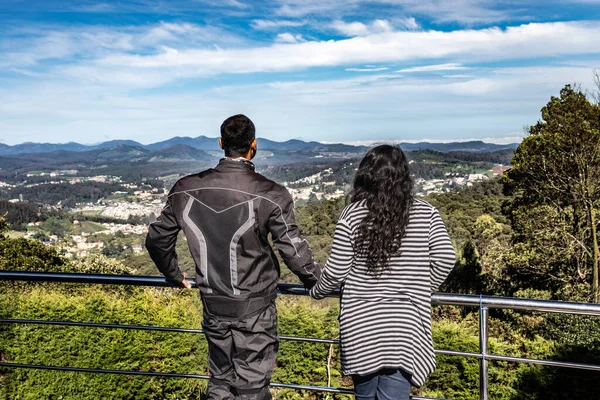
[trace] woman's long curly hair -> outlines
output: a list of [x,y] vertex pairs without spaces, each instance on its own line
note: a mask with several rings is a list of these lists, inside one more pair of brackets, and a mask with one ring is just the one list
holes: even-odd
[[399,146],[387,145],[380,145],[367,152],[360,164],[355,176],[353,189],[351,195],[351,202],[366,201],[368,213],[359,226],[356,238],[356,247],[358,255],[366,257],[368,270],[377,276],[387,269],[390,257],[399,252],[401,242],[405,234],[409,219],[409,214],[413,201],[413,183],[409,169],[409,164],[405,155]]

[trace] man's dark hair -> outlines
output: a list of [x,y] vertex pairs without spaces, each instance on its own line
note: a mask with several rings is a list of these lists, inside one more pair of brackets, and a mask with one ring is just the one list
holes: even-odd
[[244,115],[240,114],[227,118],[222,124],[220,129],[222,146],[226,156],[229,157],[242,155],[248,152],[255,137],[255,127],[252,121]]

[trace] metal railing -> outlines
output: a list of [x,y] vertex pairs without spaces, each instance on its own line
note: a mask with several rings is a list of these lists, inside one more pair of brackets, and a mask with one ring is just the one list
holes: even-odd
[[[489,360],[534,364],[548,366],[600,371],[600,365],[505,356],[488,353],[488,313],[490,308],[595,316],[600,316],[600,304],[580,303],[512,298],[492,296],[433,293],[432,298],[432,305],[453,305],[479,308],[479,352],[477,353],[440,349],[435,350],[436,354],[477,358],[479,362],[480,377],[479,396],[481,400],[488,400],[488,364]],[[155,287],[173,287],[161,277],[147,276],[62,273],[24,272],[20,271],[0,271],[0,281],[16,281],[127,285]],[[0,367],[15,368],[24,368],[79,372],[183,378],[210,379],[207,375],[173,373],[142,371],[133,371],[81,368],[0,362]],[[15,324],[23,323],[68,326],[189,333],[204,333],[201,329],[130,325],[38,320],[10,319],[0,319],[0,323]],[[271,387],[345,394],[353,394],[352,390],[345,388],[277,383],[271,383]],[[307,295],[307,291],[300,285],[282,283],[278,285],[279,293],[287,295]],[[339,344],[339,340],[284,336],[278,336],[282,340],[289,340],[330,344]],[[413,396],[412,400],[435,400],[425,397]],[[189,278],[190,283],[195,286],[194,282]],[[330,296],[337,297],[338,293]]]

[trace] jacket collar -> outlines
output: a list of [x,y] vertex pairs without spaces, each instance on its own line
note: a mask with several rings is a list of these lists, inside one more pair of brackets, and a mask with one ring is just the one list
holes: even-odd
[[226,157],[221,159],[215,169],[220,172],[228,172],[251,171],[255,171],[255,165],[250,161],[243,158],[228,158]]

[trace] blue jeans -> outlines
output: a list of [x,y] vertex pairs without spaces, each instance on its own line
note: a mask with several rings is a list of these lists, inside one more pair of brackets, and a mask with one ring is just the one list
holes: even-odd
[[410,395],[410,375],[400,369],[383,369],[365,376],[353,375],[352,377],[355,390],[355,400],[408,400]]

